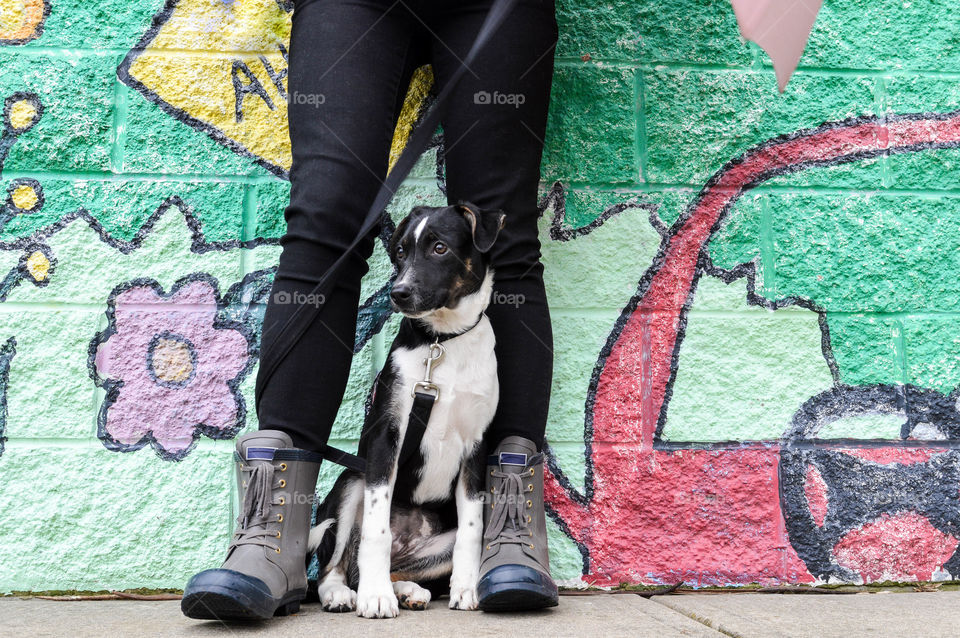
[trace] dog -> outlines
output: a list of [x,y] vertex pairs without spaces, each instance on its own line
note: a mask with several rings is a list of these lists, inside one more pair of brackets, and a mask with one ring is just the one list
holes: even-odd
[[[320,523],[309,532],[308,552],[317,554],[320,570],[317,594],[325,611],[351,611],[368,618],[396,617],[400,607],[417,610],[426,608],[432,593],[425,585],[449,577],[450,609],[476,610],[483,521],[484,464],[483,435],[495,415],[499,392],[493,330],[484,312],[491,299],[494,273],[488,255],[504,223],[505,214],[464,203],[445,207],[416,207],[398,225],[387,247],[396,272],[391,294],[391,306],[404,316],[385,365],[375,381],[359,443],[358,455],[366,459],[366,473],[345,469],[317,510]],[[414,387],[428,395],[437,392],[419,447],[405,462],[400,458],[411,415]]]

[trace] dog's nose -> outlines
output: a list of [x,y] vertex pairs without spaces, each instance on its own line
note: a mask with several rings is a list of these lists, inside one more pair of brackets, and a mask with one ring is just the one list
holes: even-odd
[[395,284],[392,289],[391,296],[392,299],[395,303],[400,304],[409,300],[412,295],[412,288],[409,284]]

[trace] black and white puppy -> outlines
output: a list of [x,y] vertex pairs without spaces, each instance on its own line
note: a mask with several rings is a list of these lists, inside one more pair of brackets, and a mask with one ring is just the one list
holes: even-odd
[[[482,533],[483,454],[481,440],[494,415],[499,395],[492,326],[484,313],[492,294],[493,274],[487,256],[505,220],[502,211],[484,211],[469,203],[438,208],[417,207],[399,224],[388,246],[397,273],[391,296],[393,307],[404,315],[386,363],[376,380],[357,454],[366,459],[366,474],[345,469],[318,510],[319,525],[310,532],[309,552],[317,551],[320,567],[318,594],[324,610],[353,611],[367,618],[397,617],[399,605],[409,609],[425,609],[432,593],[420,585],[450,576],[450,609],[476,609]],[[445,353],[432,369],[432,381],[439,389],[419,450],[398,468],[398,460],[412,406],[414,385],[425,378],[425,363],[438,336]]]

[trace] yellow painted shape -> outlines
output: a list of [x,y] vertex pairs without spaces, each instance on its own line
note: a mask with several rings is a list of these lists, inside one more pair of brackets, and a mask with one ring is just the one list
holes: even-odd
[[28,128],[35,122],[37,115],[37,109],[35,105],[27,100],[18,100],[12,104],[9,113],[9,119],[10,125],[14,130],[19,131]]
[[153,349],[152,365],[155,376],[160,380],[177,383],[183,382],[189,378],[194,368],[190,348],[183,342],[171,339],[161,339]]
[[25,210],[31,210],[37,203],[39,199],[34,187],[24,184],[15,188],[12,194],[12,199],[13,203],[18,209]]
[[44,13],[44,5],[42,0],[0,0],[0,43],[9,40],[19,41],[32,39],[37,37],[39,26],[43,23]]
[[32,278],[36,281],[42,281],[46,279],[49,273],[50,266],[50,262],[46,256],[40,251],[35,251],[28,256],[26,263],[26,268]]
[[[181,0],[144,50],[133,58],[128,73],[164,102],[174,107],[206,129],[213,129],[241,149],[272,166],[290,170],[291,159],[286,104],[273,79],[288,68],[280,49],[289,47],[290,17],[276,0],[235,0],[231,4],[218,0]],[[405,144],[412,124],[428,91],[433,75],[421,69],[415,77],[408,94],[395,135],[391,150],[391,167],[396,149]],[[240,122],[236,119],[233,71],[235,63],[243,64],[258,81],[269,98],[273,108],[260,96],[250,92],[242,97]],[[251,81],[240,71],[237,76],[243,86]],[[273,71],[272,78],[263,58]]]
[[433,77],[432,66],[419,67],[414,73],[395,129],[390,152],[389,165],[389,170],[392,170],[408,140],[425,101],[433,84]]

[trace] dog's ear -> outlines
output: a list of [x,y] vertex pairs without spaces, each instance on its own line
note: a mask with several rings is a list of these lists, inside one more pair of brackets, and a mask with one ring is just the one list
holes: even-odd
[[482,210],[478,207],[468,202],[462,202],[455,207],[464,215],[470,225],[474,246],[482,253],[488,252],[492,247],[500,231],[504,225],[506,216],[501,210]]

